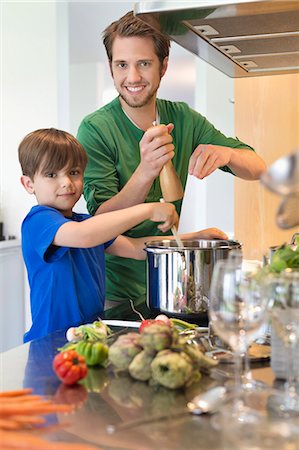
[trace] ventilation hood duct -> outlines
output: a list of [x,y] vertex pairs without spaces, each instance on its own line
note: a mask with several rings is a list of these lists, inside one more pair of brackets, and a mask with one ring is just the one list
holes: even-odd
[[135,5],[135,14],[142,19],[166,34],[174,41],[232,78],[290,73],[299,72],[299,0],[246,0],[190,1],[186,0],[176,1],[167,1],[156,2],[144,1]]

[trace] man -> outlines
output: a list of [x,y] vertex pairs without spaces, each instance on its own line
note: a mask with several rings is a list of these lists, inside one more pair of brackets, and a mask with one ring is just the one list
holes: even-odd
[[[159,180],[159,173],[164,165],[171,159],[184,188],[188,173],[202,179],[209,175],[218,168],[249,180],[258,178],[265,169],[265,164],[250,147],[236,139],[226,137],[216,129],[202,116],[183,103],[157,99],[157,91],[167,68],[170,43],[168,38],[156,31],[129,12],[123,17],[109,26],[104,32],[104,43],[108,57],[112,77],[119,96],[107,105],[86,117],[81,123],[78,133],[78,138],[88,153],[89,161],[86,169],[84,193],[90,214],[98,214],[124,208],[144,202],[158,201],[162,196]],[[144,262],[109,256],[107,260],[107,299],[122,302],[124,306],[107,314],[106,317],[128,317],[129,305],[124,299],[132,298],[139,310],[145,311],[146,278]],[[131,237],[138,237],[158,234],[150,222],[146,221],[125,233]],[[181,207],[181,201],[176,201],[175,205],[179,214]],[[162,124],[153,127],[153,122]]]

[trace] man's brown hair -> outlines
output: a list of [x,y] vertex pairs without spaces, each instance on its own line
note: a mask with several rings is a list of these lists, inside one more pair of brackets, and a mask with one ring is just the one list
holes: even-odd
[[154,44],[155,52],[159,59],[161,66],[162,66],[164,59],[169,56],[170,41],[166,35],[164,35],[134,15],[132,10],[118,20],[114,22],[105,29],[103,33],[103,41],[110,64],[113,57],[112,52],[112,47],[116,36],[123,37],[140,37],[151,38]]
[[34,175],[38,172],[49,173],[57,171],[65,168],[70,169],[79,166],[84,172],[87,162],[87,155],[82,145],[78,142],[76,138],[67,132],[52,128],[47,129],[40,129],[32,132],[25,136],[18,148],[19,160],[22,170],[23,175],[28,175],[33,181]]

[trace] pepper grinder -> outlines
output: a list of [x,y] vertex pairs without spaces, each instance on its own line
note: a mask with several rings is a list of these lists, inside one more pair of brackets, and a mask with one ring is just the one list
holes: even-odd
[[[184,193],[181,182],[176,171],[173,166],[171,159],[163,167],[159,175],[162,194],[164,201],[171,202],[182,199],[184,195]],[[157,121],[153,121],[153,126],[157,125]]]

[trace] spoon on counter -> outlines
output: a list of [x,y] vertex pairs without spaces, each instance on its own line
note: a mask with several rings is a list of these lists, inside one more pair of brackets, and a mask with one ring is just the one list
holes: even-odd
[[197,395],[192,400],[188,402],[185,408],[181,408],[177,411],[166,414],[154,415],[156,416],[138,419],[116,425],[108,425],[106,429],[108,434],[112,434],[116,432],[129,429],[161,420],[170,419],[186,414],[200,415],[205,414],[212,414],[216,412],[225,399],[226,392],[226,388],[222,386],[216,386],[203,393]]

